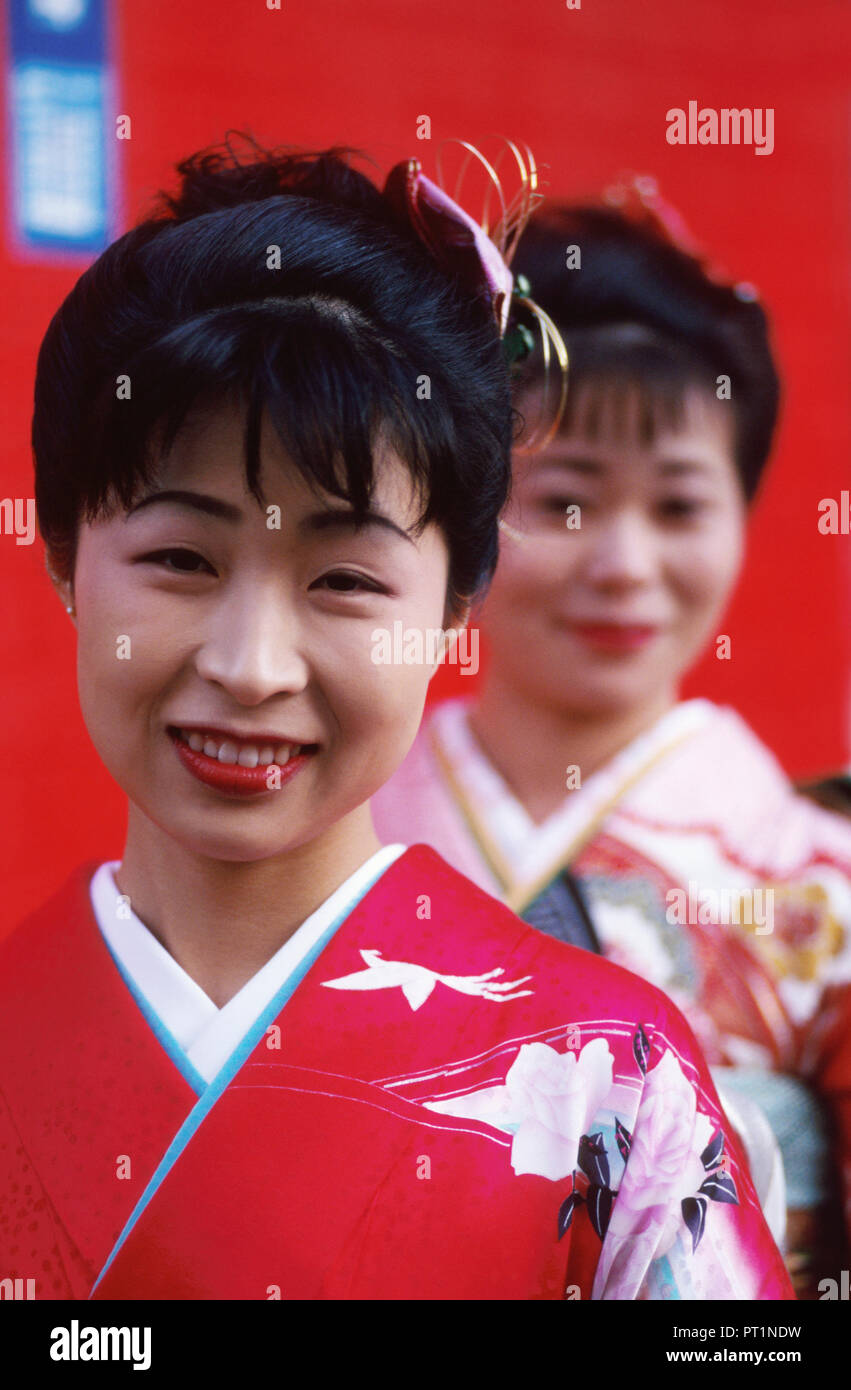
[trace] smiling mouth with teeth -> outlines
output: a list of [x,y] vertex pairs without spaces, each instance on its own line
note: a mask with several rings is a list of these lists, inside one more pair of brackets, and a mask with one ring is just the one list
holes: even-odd
[[225,765],[232,765],[250,769],[273,765],[281,767],[300,754],[315,751],[317,744],[273,743],[265,741],[252,741],[230,737],[210,731],[186,730],[173,725],[168,732],[176,741],[185,745],[193,751]]

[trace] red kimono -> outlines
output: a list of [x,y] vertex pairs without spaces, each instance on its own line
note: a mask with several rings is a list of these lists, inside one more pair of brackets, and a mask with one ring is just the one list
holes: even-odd
[[196,1093],[160,1041],[119,973],[94,920],[88,894],[90,865],[0,947],[0,1278],[34,1279],[38,1299],[329,1299],[792,1298],[790,1285],[696,1043],[682,1016],[659,991],[616,966],[535,932],[424,846],[415,846],[389,867],[342,922],[335,922],[282,987],[215,1079]]

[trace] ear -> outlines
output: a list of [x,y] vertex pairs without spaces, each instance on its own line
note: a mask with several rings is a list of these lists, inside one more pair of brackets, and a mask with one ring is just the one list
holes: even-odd
[[460,631],[468,625],[472,611],[472,605],[471,601],[458,600],[457,605],[452,605],[448,599],[443,617],[444,629],[454,628]]
[[61,578],[61,571],[55,556],[48,548],[45,558],[46,569],[54,589],[58,596],[63,606],[76,625],[76,614],[72,580]]
[[443,630],[435,662],[429,673],[428,682],[430,683],[443,663],[445,656],[451,645],[457,638],[454,630],[452,628]]
[[447,654],[458,640],[460,633],[468,624],[471,613],[472,605],[468,602],[455,607],[448,604],[444,614],[444,627],[437,660],[428,677],[430,683]]

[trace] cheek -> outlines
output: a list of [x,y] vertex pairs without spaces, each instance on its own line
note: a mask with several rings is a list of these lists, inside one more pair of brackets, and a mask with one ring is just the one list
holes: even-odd
[[374,664],[368,659],[350,663],[344,674],[338,665],[333,676],[321,681],[322,695],[333,731],[324,770],[324,794],[340,809],[352,808],[367,800],[392,777],[412,746],[419,730],[429,683],[429,669],[426,665]]
[[78,642],[77,675],[79,705],[87,729],[94,745],[111,770],[127,755],[139,756],[138,739],[144,736],[144,727],[137,723],[136,712],[147,684],[144,678],[144,663],[133,644],[126,645],[120,633],[117,641],[102,631],[81,623]]
[[338,672],[335,677],[333,701],[343,720],[351,727],[370,731],[397,718],[416,700],[419,688],[427,686],[427,673],[423,667],[392,664],[373,664],[368,661],[359,668],[350,667],[344,676]]
[[95,704],[114,699],[137,678],[146,643],[140,637],[139,616],[136,612],[122,572],[91,544],[82,547],[75,578],[75,596],[78,618],[77,659],[78,681],[81,699]]
[[117,752],[119,758],[130,756],[137,761],[163,701],[182,669],[180,633],[173,626],[151,625],[131,615],[129,605],[116,598],[101,598],[90,604],[80,599],[77,652],[77,680],[80,709],[94,745],[105,759]]
[[497,620],[511,623],[526,622],[537,614],[543,614],[552,601],[553,595],[561,590],[572,574],[575,558],[565,546],[551,549],[540,542],[529,544],[528,548],[503,552],[488,594],[485,610],[489,627]]
[[[414,736],[423,710],[433,667],[426,660],[428,646],[424,634],[438,630],[441,618],[439,614],[430,627],[417,625],[412,619],[397,617],[364,626],[345,641],[324,645],[321,654],[317,650],[311,663],[316,687],[344,741],[356,741],[363,747],[400,737]],[[408,638],[423,635],[418,650],[409,647]]]
[[82,711],[91,732],[90,715],[105,714],[112,707],[118,717],[124,698],[124,692],[135,674],[132,635],[128,633],[126,621],[122,625],[120,610],[101,594],[83,593],[77,589],[78,628],[77,649],[77,668],[78,690]]
[[726,531],[709,534],[697,543],[687,544],[679,548],[672,571],[682,604],[697,613],[714,614],[725,605],[738,577],[743,553],[742,538],[739,532]]

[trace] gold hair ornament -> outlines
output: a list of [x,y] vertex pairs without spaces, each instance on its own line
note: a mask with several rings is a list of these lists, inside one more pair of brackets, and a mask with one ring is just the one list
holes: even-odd
[[[485,138],[499,146],[491,158],[469,142],[455,138],[441,142],[436,153],[436,182],[426,178],[417,159],[404,160],[389,171],[384,189],[385,196],[444,267],[485,291],[492,307],[509,367],[529,357],[539,344],[543,364],[544,386],[541,418],[523,441],[515,445],[516,453],[535,454],[554,438],[561,423],[567,395],[568,354],[558,329],[546,312],[531,297],[531,288],[523,276],[513,277],[509,267],[528,220],[541,201],[538,167],[530,149],[493,134]],[[478,219],[458,202],[472,170],[478,168],[487,180]],[[444,149],[451,144],[465,152],[450,193],[445,172]],[[519,182],[512,194],[500,176],[500,166],[508,159]],[[556,395],[553,380],[558,369],[561,385]],[[469,187],[467,203],[476,205]]]

